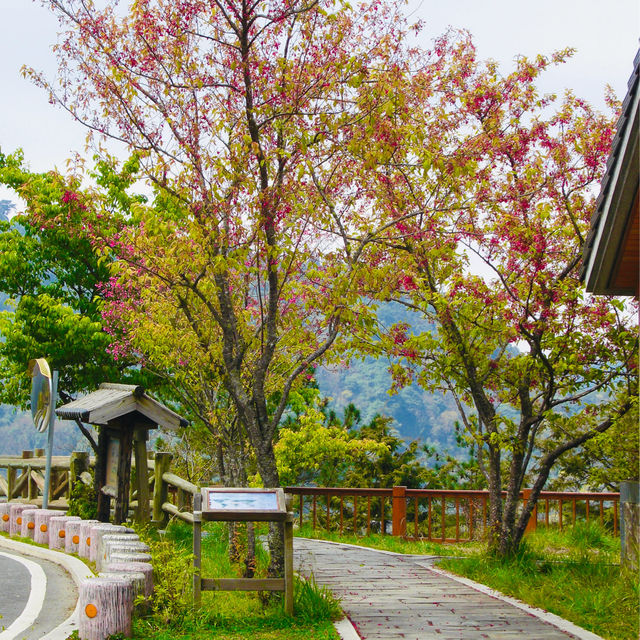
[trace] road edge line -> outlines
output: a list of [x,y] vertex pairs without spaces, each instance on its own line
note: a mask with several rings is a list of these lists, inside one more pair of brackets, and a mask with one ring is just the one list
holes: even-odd
[[[46,594],[47,577],[44,571],[40,565],[28,559],[12,555],[8,553],[0,552],[0,554],[17,562],[26,567],[30,575],[30,581],[31,583],[29,597],[21,613],[4,631],[0,632],[0,639],[11,640],[17,637],[24,632],[35,622],[42,611]],[[37,612],[33,613],[36,608]]]
[[[80,559],[61,552],[17,541],[0,535],[0,546],[21,553],[53,562],[63,567],[71,576],[77,587],[82,579],[95,577],[94,573]],[[41,640],[65,640],[77,628],[80,614],[80,604],[79,599],[73,612],[64,622],[44,636]]]

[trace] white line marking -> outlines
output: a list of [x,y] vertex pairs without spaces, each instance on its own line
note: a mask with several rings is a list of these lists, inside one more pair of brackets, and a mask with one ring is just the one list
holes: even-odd
[[31,588],[29,597],[25,606],[19,617],[4,631],[0,633],[0,640],[13,640],[26,629],[33,624],[39,615],[43,607],[46,591],[47,578],[45,573],[41,566],[30,560],[2,552],[0,552],[1,555],[25,565],[31,576]]

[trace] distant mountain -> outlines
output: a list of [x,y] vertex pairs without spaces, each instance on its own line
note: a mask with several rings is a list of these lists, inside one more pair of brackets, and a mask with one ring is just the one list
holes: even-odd
[[[390,416],[399,435],[407,442],[415,439],[455,454],[456,448],[454,424],[459,418],[457,408],[453,399],[449,393],[429,394],[414,384],[393,395],[388,394],[391,383],[387,360],[367,358],[364,362],[358,361],[349,366],[330,369],[318,368],[316,375],[321,393],[331,399],[328,405],[340,415],[348,403],[353,403],[359,410],[365,423],[371,420],[376,413]],[[0,406],[0,454],[18,454],[24,449],[44,446],[44,437],[34,429],[29,413],[16,412],[10,407]],[[379,320],[388,327],[395,322],[406,322],[417,331],[429,330],[429,326],[422,318],[398,305],[386,304],[379,309]],[[55,447],[56,453],[65,454],[79,447],[86,450],[86,443],[75,424],[57,422]]]
[[[450,393],[431,394],[426,392],[415,383],[394,395],[388,395],[392,384],[388,360],[367,358],[363,361],[356,361],[347,367],[327,369],[319,368],[315,373],[322,395],[332,398],[328,406],[340,414],[349,403],[353,403],[360,411],[364,422],[368,422],[378,412],[394,419],[394,426],[401,437],[408,442],[415,439],[434,446],[441,450],[446,449],[453,453],[457,449],[454,426],[459,417],[457,406]],[[429,331],[431,326],[423,317],[398,304],[388,303],[380,306],[378,313],[379,322],[387,327],[399,322],[405,322],[416,332]]]
[[[47,434],[38,432],[34,426],[30,412],[20,411],[6,405],[0,405],[0,455],[19,455],[24,450],[33,450],[37,448],[46,448]],[[67,455],[73,451],[80,450],[89,451],[89,445],[74,422],[57,420],[55,428],[53,454],[58,455]]]
[[388,361],[368,359],[363,362],[357,362],[348,367],[330,370],[323,368],[317,370],[316,376],[322,395],[332,398],[328,405],[340,415],[348,403],[353,403],[360,411],[364,422],[368,422],[376,413],[386,415],[394,419],[394,426],[400,436],[407,442],[415,439],[434,446],[441,450],[446,449],[453,453],[456,448],[454,424],[460,418],[455,403],[450,394],[429,394],[415,384],[405,388],[395,395],[389,395],[388,390],[391,386],[391,377],[388,371]]

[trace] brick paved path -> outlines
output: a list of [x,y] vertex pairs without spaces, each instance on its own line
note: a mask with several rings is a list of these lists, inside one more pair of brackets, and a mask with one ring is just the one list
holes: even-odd
[[508,603],[429,569],[432,560],[425,556],[409,556],[382,553],[359,547],[295,538],[294,551],[296,569],[305,576],[312,572],[317,582],[328,587],[340,598],[342,607],[362,638],[368,640],[388,640],[405,638],[415,640],[437,639],[442,640],[562,640],[599,637],[585,631],[576,636]]

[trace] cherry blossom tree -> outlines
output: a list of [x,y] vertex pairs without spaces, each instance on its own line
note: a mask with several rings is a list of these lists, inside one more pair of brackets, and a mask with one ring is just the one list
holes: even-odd
[[[369,142],[362,134],[363,123],[389,117],[396,109],[397,81],[410,70],[411,53],[403,43],[405,25],[394,3],[374,1],[355,6],[323,0],[138,0],[125,12],[112,1],[96,5],[90,0],[53,0],[45,3],[59,16],[64,33],[58,47],[59,71],[58,85],[30,72],[33,78],[49,90],[52,98],[99,135],[124,142],[139,160],[142,175],[155,186],[154,206],[134,205],[129,225],[102,241],[103,251],[118,255],[118,270],[105,293],[109,301],[105,313],[114,333],[115,353],[140,352],[148,363],[161,362],[165,370],[191,381],[200,380],[214,389],[219,380],[256,455],[257,468],[265,486],[280,485],[272,444],[290,394],[312,363],[326,357],[341,332],[368,320],[369,309],[358,292],[370,239],[375,235],[368,181],[360,180],[389,150],[383,139],[363,153]],[[270,542],[275,572],[282,558],[282,541],[275,534]]]
[[[160,365],[175,381],[212,399],[221,389],[255,454],[258,471],[265,486],[280,485],[273,444],[291,392],[299,386],[310,366],[352,348],[399,357],[393,369],[398,385],[414,377],[427,388],[444,388],[456,394],[464,424],[481,455],[491,493],[492,547],[505,554],[516,548],[534,501],[558,456],[604,430],[629,408],[635,383],[633,364],[635,335],[623,307],[585,297],[577,276],[581,244],[611,133],[611,122],[571,95],[554,112],[551,100],[537,96],[534,78],[567,55],[518,61],[515,72],[503,78],[494,63],[479,64],[469,36],[449,33],[424,52],[409,47],[406,24],[396,3],[373,0],[355,5],[325,0],[137,0],[126,12],[113,1],[47,0],[65,30],[57,50],[60,71],[57,85],[31,72],[57,102],[96,133],[125,143],[154,189],[153,203],[132,202],[128,223],[95,243],[118,261],[107,290],[105,316],[113,335],[115,356],[139,353],[148,366]],[[437,332],[417,335],[398,325],[374,342],[361,339],[375,326],[373,298],[397,300],[431,319]],[[517,493],[531,467],[536,467],[534,491],[524,510],[517,515]],[[274,573],[282,561],[282,541],[274,530],[270,540]],[[608,390],[610,401],[596,406],[588,402],[591,391]]]
[[[553,467],[564,453],[579,447],[621,420],[637,402],[637,304],[587,295],[579,277],[583,246],[615,124],[569,92],[559,104],[551,97],[540,97],[534,86],[538,75],[570,52],[560,53],[553,59],[518,60],[515,71],[503,77],[494,63],[480,64],[468,43],[457,57],[456,88],[439,96],[443,117],[457,120],[455,145],[442,136],[422,140],[420,132],[429,129],[433,112],[420,109],[419,87],[431,92],[433,83],[415,75],[413,122],[405,137],[403,152],[381,186],[377,207],[397,222],[381,244],[379,260],[394,264],[374,287],[386,299],[401,303],[432,323],[433,331],[418,333],[405,324],[395,324],[369,349],[396,357],[392,369],[397,387],[414,380],[430,391],[438,389],[454,394],[469,441],[476,446],[490,492],[490,549],[505,557],[517,549],[537,499]],[[521,508],[518,496],[529,481],[532,492]]]

